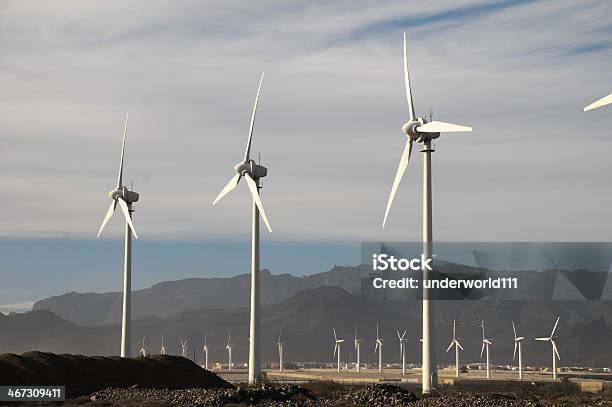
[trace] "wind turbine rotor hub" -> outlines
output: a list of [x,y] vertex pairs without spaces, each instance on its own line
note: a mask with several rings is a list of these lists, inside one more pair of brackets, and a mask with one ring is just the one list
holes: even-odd
[[239,174],[243,175],[248,174],[254,179],[262,178],[267,175],[267,168],[258,164],[256,164],[254,160],[247,160],[249,161],[238,163],[233,169]]
[[427,119],[419,117],[415,120],[409,121],[402,126],[402,131],[406,136],[414,141],[419,142],[424,142],[432,140],[439,137],[441,133],[436,133],[422,132],[417,130],[418,127],[423,125],[427,123]]

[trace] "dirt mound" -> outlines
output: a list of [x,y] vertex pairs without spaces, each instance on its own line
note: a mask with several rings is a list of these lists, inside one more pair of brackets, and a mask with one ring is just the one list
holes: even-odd
[[28,352],[21,355],[11,354],[0,355],[0,385],[65,385],[67,397],[72,398],[91,393],[108,387],[127,388],[134,386],[156,389],[219,388],[233,388],[233,386],[216,375],[202,368],[185,357],[155,355],[147,358],[93,357],[78,355],[45,353],[41,352]]

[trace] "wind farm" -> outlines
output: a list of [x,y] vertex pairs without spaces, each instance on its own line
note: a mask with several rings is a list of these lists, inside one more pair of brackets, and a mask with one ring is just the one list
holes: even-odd
[[612,120],[610,81],[612,6],[603,0],[552,5],[546,2],[423,2],[410,6],[386,0],[349,7],[339,2],[259,4],[211,1],[207,5],[151,2],[71,4],[62,1],[43,7],[13,1],[3,6],[2,65],[0,187],[0,404],[50,403],[70,406],[149,405],[204,406],[612,406],[612,249],[609,204],[612,199],[609,125]]

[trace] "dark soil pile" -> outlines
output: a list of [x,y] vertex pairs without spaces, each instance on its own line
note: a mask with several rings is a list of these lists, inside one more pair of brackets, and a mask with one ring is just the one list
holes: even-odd
[[65,385],[67,399],[89,394],[108,387],[129,388],[134,386],[155,389],[220,388],[229,389],[234,387],[216,375],[202,368],[188,359],[184,357],[155,355],[147,358],[91,357],[79,355],[45,353],[41,352],[28,352],[21,355],[11,354],[0,355],[0,385]]

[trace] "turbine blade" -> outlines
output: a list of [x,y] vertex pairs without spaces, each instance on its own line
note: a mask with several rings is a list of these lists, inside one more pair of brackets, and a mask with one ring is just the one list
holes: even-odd
[[558,324],[560,319],[560,317],[558,317],[556,321],[552,331],[551,332],[550,338],[552,338],[553,337]]
[[517,346],[517,342],[515,342],[514,345],[513,357],[513,361],[515,360],[516,356]]
[[252,139],[254,125],[260,92],[264,76],[264,73],[262,72],[258,89],[253,109],[251,121],[250,125],[249,134],[244,159],[245,163],[250,157],[250,151]]
[[138,239],[138,236],[132,221],[128,206],[126,202],[121,197],[117,197],[117,201],[122,211],[131,230],[134,235],[135,238]]
[[457,338],[456,337],[456,323],[454,319],[453,321],[453,339]]
[[333,357],[335,357],[338,346],[338,344],[336,343],[334,348]]
[[514,333],[515,341],[517,338],[517,336],[514,322],[512,320],[512,324]]
[[259,195],[258,188],[256,183],[249,174],[245,174],[244,176],[252,196],[267,227],[270,233],[272,230],[268,220],[262,203]]
[[540,338],[535,338],[536,341],[548,341],[551,339],[548,337],[538,337]]
[[612,103],[612,94],[609,94],[609,95],[602,98],[598,100],[587,106],[583,109],[585,112],[605,105]]
[[400,161],[393,184],[387,204],[382,226],[384,227],[386,223],[393,200],[404,173],[410,160],[412,149],[413,142],[411,138],[407,142],[404,150],[401,157]]
[[408,68],[407,54],[406,33],[404,32],[404,45],[403,49],[404,63],[404,76],[405,82],[406,94],[409,110],[410,119],[411,121],[415,119],[415,115],[412,96],[411,89],[409,73]]
[[398,330],[397,332],[396,330],[398,338],[401,340],[402,339]]
[[337,341],[337,337],[336,332],[334,327],[333,330],[334,336],[336,343]]
[[430,133],[453,132],[465,132],[472,131],[472,128],[470,127],[443,122],[437,121],[431,121],[420,126],[416,128],[417,131],[422,132]]
[[482,345],[481,351],[480,358],[482,358],[485,348],[485,346],[486,346],[484,341],[483,340]]
[[455,341],[456,345],[463,351],[464,350],[460,343],[457,341]]
[[236,174],[226,185],[218,195],[213,202],[212,205],[214,205],[227,194],[230,192],[234,189],[235,189],[239,182],[241,176],[240,174]]
[[107,212],[97,235],[97,238],[99,238],[103,230],[107,223],[114,213],[117,203],[114,199],[111,203],[109,208]]
[[448,347],[446,351],[447,352],[452,348],[455,342],[453,341],[452,340]]
[[129,115],[129,109],[126,114],[126,118],[125,120],[123,137],[121,154],[119,170],[117,182],[117,188],[121,188],[122,184],[123,168],[124,159],[125,145]]
[[556,355],[558,360],[560,360],[560,358],[556,344],[554,340],[551,341],[554,352]]

